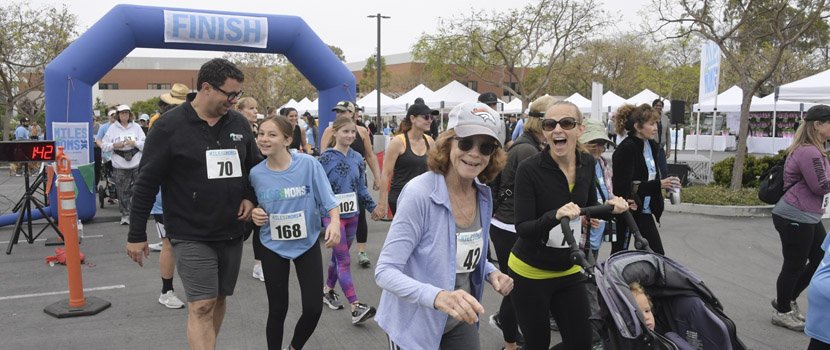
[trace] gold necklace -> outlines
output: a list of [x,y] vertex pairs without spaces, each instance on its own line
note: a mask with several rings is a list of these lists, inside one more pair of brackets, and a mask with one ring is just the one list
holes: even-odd
[[459,224],[459,220],[456,220],[456,224],[463,227],[469,226],[472,222],[474,220],[475,210],[477,206],[474,200],[473,203],[472,210],[470,210],[468,214],[464,212],[464,208],[459,204],[457,199],[455,199],[451,192],[449,196],[452,203],[457,210],[458,216],[454,215],[454,219],[458,218],[462,219],[461,224]]

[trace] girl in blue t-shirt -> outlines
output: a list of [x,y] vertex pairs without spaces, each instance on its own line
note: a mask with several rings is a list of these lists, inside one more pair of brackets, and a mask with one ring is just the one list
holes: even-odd
[[288,278],[290,261],[294,261],[301,292],[303,312],[297,323],[290,346],[294,349],[301,349],[314,331],[321,315],[320,291],[323,287],[322,260],[318,239],[321,226],[321,207],[332,218],[325,231],[325,247],[330,248],[340,241],[339,204],[334,195],[322,166],[312,156],[289,152],[288,147],[292,141],[292,127],[289,121],[283,117],[266,118],[261,124],[257,136],[257,145],[266,159],[250,171],[250,182],[256,193],[259,206],[253,210],[252,217],[255,224],[261,227],[258,237],[264,247],[261,258],[269,306],[266,334],[269,350],[282,348],[283,328],[288,306]]
[[[343,308],[338,296],[333,289],[338,280],[351,308],[352,324],[360,324],[375,315],[375,308],[360,302],[356,294],[350,271],[350,256],[349,251],[357,230],[360,208],[364,207],[371,211],[373,219],[382,216],[370,194],[365,184],[365,173],[364,158],[357,152],[349,147],[355,139],[357,130],[355,122],[350,117],[341,117],[336,119],[332,126],[333,132],[332,144],[319,158],[331,184],[332,189],[340,204],[340,241],[333,249],[328,271],[328,276],[323,291],[324,297],[322,301],[332,309],[338,310]],[[328,225],[331,219],[324,216],[323,224]]]

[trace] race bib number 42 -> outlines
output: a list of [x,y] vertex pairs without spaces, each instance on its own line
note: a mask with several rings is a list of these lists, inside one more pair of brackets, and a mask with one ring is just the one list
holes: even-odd
[[357,203],[357,198],[355,192],[349,192],[351,193],[337,194],[335,196],[337,200],[338,200],[340,204],[339,208],[341,214],[348,214],[355,213],[359,211]]
[[207,150],[206,155],[207,175],[208,179],[236,178],[242,176],[242,171],[241,164],[238,152],[236,149],[220,149],[218,150]]
[[308,237],[307,234],[306,223],[303,210],[298,212],[285,214],[269,214],[270,223],[271,239],[277,241],[282,241],[304,239]]
[[483,243],[482,231],[480,228],[479,230],[470,232],[460,232],[456,233],[456,243],[457,247],[456,256],[456,273],[465,273],[472,272],[477,266],[481,258]]

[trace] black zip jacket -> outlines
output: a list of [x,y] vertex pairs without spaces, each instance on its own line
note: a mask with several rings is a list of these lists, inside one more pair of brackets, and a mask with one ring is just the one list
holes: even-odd
[[516,173],[514,196],[516,230],[519,237],[512,250],[513,254],[527,264],[540,269],[552,271],[564,271],[574,265],[569,258],[569,248],[554,248],[546,246],[550,230],[560,224],[556,217],[556,211],[567,203],[572,202],[581,207],[597,205],[595,174],[595,161],[590,154],[577,151],[575,184],[572,193],[569,189],[567,178],[550,155],[550,147],[546,146],[544,150],[520,163]]
[[[238,112],[231,110],[212,127],[199,117],[189,101],[165,113],[154,125],[145,142],[144,154],[139,166],[139,173],[133,188],[133,192],[128,241],[132,243],[146,241],[146,224],[158,190],[161,185],[165,225],[168,238],[199,241],[218,241],[235,239],[243,236],[244,226],[242,221],[237,220],[237,214],[242,200],[247,199],[256,204],[256,198],[248,178],[250,169],[261,160],[249,122]],[[243,173],[241,177],[220,179],[207,179],[206,149],[232,149],[238,152]]]
[[494,217],[503,223],[510,224],[514,224],[514,193],[515,175],[520,162],[540,152],[540,142],[531,134],[527,133],[523,133],[511,146],[508,151],[508,156],[506,164],[500,175],[500,187],[494,191],[495,201],[498,205],[494,213]]
[[[655,166],[657,171],[656,179],[648,182],[648,171],[643,153],[645,141],[633,135],[629,134],[617,147],[612,156],[612,177],[613,191],[615,195],[627,199],[635,199],[632,195],[632,185],[635,180],[641,181],[637,194],[637,202],[641,204],[644,197],[651,196],[650,207],[658,223],[664,208],[664,203],[661,190],[661,176],[659,166]],[[659,145],[653,140],[647,140],[657,163]],[[637,213],[642,213],[642,208],[638,206]]]

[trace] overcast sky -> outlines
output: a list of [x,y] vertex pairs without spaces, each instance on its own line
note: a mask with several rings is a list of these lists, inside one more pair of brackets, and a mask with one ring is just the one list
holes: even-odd
[[[473,6],[478,9],[502,10],[514,7],[521,7],[530,2],[526,0],[427,0],[409,1],[387,0],[352,1],[292,0],[223,1],[163,0],[134,0],[127,3],[139,5],[271,14],[294,15],[302,17],[325,42],[343,49],[347,62],[361,61],[373,54],[376,46],[376,19],[365,17],[379,12],[392,18],[383,20],[381,49],[383,55],[407,52],[422,33],[434,33],[440,17],[447,18],[470,11]],[[80,34],[94,24],[115,5],[126,2],[109,0],[61,0],[53,1],[36,0],[29,2],[35,4],[66,4],[71,12],[78,16]],[[607,0],[603,7],[617,21],[625,19],[614,27],[606,28],[607,34],[614,34],[621,26],[625,30],[629,27],[636,27],[640,17],[637,12],[648,6],[652,0],[633,0],[621,1]],[[129,55],[142,57],[155,56],[197,57],[211,57],[219,54],[199,51],[136,49]]]

